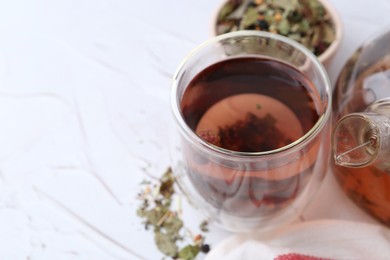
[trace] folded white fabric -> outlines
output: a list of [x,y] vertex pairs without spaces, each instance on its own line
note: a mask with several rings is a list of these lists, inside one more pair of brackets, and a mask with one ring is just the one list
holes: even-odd
[[207,255],[206,260],[232,259],[281,260],[323,260],[327,259],[348,260],[371,260],[390,259],[390,229],[379,225],[337,220],[316,220],[318,221],[305,222],[291,225],[270,235],[265,236],[260,233],[256,233],[235,235],[214,246],[211,252]]

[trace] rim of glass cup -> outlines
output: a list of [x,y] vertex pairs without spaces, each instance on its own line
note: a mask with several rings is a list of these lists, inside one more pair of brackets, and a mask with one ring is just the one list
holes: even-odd
[[[173,83],[171,93],[171,108],[176,121],[187,136],[191,138],[192,143],[205,147],[215,152],[229,156],[250,157],[258,157],[266,155],[270,155],[286,151],[301,144],[306,140],[313,138],[317,133],[323,129],[331,114],[332,95],[331,94],[331,84],[327,72],[316,56],[308,49],[299,43],[287,37],[281,35],[263,31],[242,30],[240,31],[230,32],[217,36],[205,41],[193,49],[184,59],[180,64],[173,77]],[[245,36],[250,36],[262,38],[268,38],[286,43],[305,54],[313,63],[318,70],[319,74],[323,81],[325,86],[325,92],[327,96],[327,103],[325,111],[322,113],[314,126],[300,138],[289,144],[280,148],[266,151],[256,152],[243,152],[230,150],[208,143],[201,138],[188,126],[183,117],[180,106],[180,97],[177,96],[178,80],[187,62],[206,46],[214,44],[226,39]]]

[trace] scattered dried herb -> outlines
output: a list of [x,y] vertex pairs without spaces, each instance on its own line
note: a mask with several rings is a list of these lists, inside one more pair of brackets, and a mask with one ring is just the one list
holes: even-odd
[[335,31],[334,24],[330,15],[318,0],[228,0],[222,7],[218,15],[216,30],[217,35],[238,30],[255,30],[268,31],[286,36],[302,44],[318,56],[324,52],[335,39]]
[[[190,260],[195,259],[200,252],[207,253],[210,249],[209,245],[204,243],[204,236],[199,234],[190,238],[191,243],[181,248],[180,249],[179,244],[185,243],[188,238],[185,231],[184,224],[180,217],[180,209],[174,210],[172,205],[176,195],[174,187],[175,181],[171,168],[168,168],[161,178],[154,182],[146,180],[141,183],[142,188],[137,198],[142,202],[137,211],[137,215],[142,218],[146,230],[153,228],[155,243],[158,249],[165,255],[177,259]],[[208,225],[207,221],[203,221],[200,226],[202,232],[208,231]]]
[[208,228],[208,221],[205,220],[201,222],[200,226],[200,230],[203,232],[207,232],[209,231]]
[[188,245],[181,249],[178,255],[179,259],[188,260],[195,259],[196,257],[200,251],[200,247],[196,245]]

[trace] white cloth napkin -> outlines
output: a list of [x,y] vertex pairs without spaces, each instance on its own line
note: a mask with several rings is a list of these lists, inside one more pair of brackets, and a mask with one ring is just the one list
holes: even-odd
[[337,220],[316,220],[318,221],[305,222],[291,225],[266,237],[260,233],[256,233],[235,235],[214,246],[211,252],[207,255],[206,260],[228,259],[285,260],[323,260],[327,259],[348,260],[372,260],[390,259],[390,229],[379,225]]

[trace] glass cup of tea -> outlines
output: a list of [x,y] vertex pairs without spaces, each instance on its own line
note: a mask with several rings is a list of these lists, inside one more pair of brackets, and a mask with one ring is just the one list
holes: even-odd
[[286,37],[266,32],[252,31],[238,31],[214,37],[194,49],[180,65],[174,77],[171,95],[171,106],[175,121],[175,130],[172,148],[172,170],[182,191],[193,205],[201,211],[207,218],[223,228],[235,232],[244,232],[255,229],[268,230],[276,228],[296,220],[315,195],[326,173],[330,157],[331,86],[326,71],[314,55],[307,49],[298,43]]

